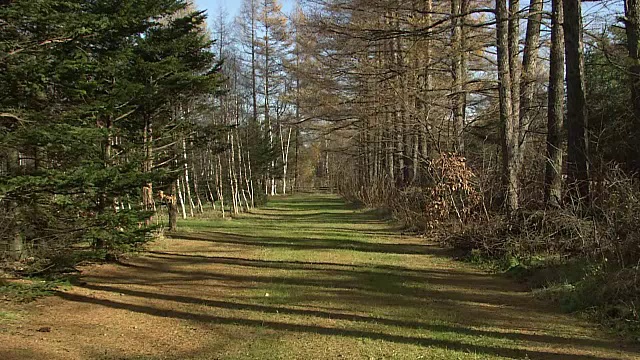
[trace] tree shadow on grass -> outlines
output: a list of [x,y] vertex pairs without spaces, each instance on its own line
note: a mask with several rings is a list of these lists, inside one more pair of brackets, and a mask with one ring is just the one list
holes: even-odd
[[[323,293],[338,290],[345,291],[340,296],[328,297],[326,301],[342,301],[350,294],[358,294],[354,298],[353,304],[361,308],[375,308],[380,305],[381,299],[388,298],[390,304],[403,304],[412,309],[420,308],[434,301],[449,304],[486,305],[508,307],[526,314],[539,310],[534,303],[522,300],[524,288],[519,289],[510,283],[508,288],[494,276],[477,274],[453,270],[419,270],[412,272],[371,268],[364,267],[351,268],[335,263],[331,265],[301,262],[271,261],[224,257],[209,257],[197,255],[174,255],[161,252],[154,252],[148,256],[135,259],[135,263],[124,265],[135,269],[136,275],[134,279],[128,274],[113,274],[106,276],[95,275],[90,277],[90,281],[105,283],[114,283],[134,285],[165,285],[170,281],[186,284],[214,281],[219,283],[250,287],[290,286],[295,293],[305,294],[310,290],[317,290]],[[199,266],[208,266],[206,271],[197,270]],[[271,273],[262,270],[273,270],[277,272]],[[196,268],[184,268],[184,266],[196,266]],[[291,271],[285,273],[279,270]]]
[[374,213],[348,213],[344,212],[340,213],[321,211],[315,211],[310,213],[300,214],[292,214],[288,211],[275,214],[271,212],[267,213],[254,214],[244,217],[264,220],[281,221],[289,223],[309,223],[313,222],[327,224],[333,224],[338,227],[341,225],[346,225],[351,226],[361,224],[384,224],[388,223],[388,220],[382,220]]
[[[182,276],[185,283],[214,280],[225,282],[253,284],[280,285],[294,286],[304,288],[336,289],[367,292],[372,296],[393,296],[399,299],[415,299],[414,306],[424,305],[424,299],[452,302],[450,301],[504,306],[513,303],[512,293],[489,292],[487,289],[482,292],[466,292],[464,288],[457,288],[460,290],[434,290],[417,287],[406,287],[403,282],[397,282],[402,278],[389,276],[382,278],[374,275],[368,279],[364,276],[342,279],[322,279],[306,277],[293,277],[269,275],[248,275],[209,271],[204,272],[196,271],[187,271],[168,269],[161,272],[168,274]],[[125,278],[95,276],[91,279],[105,281],[121,282],[130,284],[134,283]],[[141,282],[148,285],[167,280],[161,276],[155,276]],[[523,305],[519,306],[525,312],[528,308]],[[372,298],[372,305],[376,305],[376,300]],[[440,281],[445,284],[446,280]]]
[[10,349],[8,350],[4,349],[0,349],[0,359],[6,360],[10,360],[39,359],[46,359],[50,358],[50,354],[43,351],[37,351],[34,349],[28,349],[21,348],[17,349]]
[[108,292],[149,299],[165,300],[185,304],[203,305],[208,307],[235,310],[251,311],[263,313],[291,315],[358,322],[377,324],[436,332],[444,332],[455,333],[473,336],[486,336],[496,338],[552,344],[560,344],[594,346],[611,349],[615,347],[612,342],[589,339],[569,338],[546,335],[481,330],[464,327],[438,324],[429,324],[424,322],[393,319],[381,317],[374,317],[331,311],[324,311],[275,306],[241,303],[237,302],[213,300],[176,295],[172,295],[91,284],[87,284],[82,287],[92,290]]
[[[500,356],[517,359],[525,358],[564,359],[586,360],[591,359],[610,359],[605,357],[582,354],[571,354],[532,350],[505,348],[501,347],[467,344],[458,341],[409,336],[396,335],[370,331],[342,329],[315,325],[309,325],[293,324],[284,322],[248,319],[239,317],[227,317],[204,314],[199,314],[169,309],[164,309],[94,298],[76,294],[60,292],[58,296],[68,301],[87,303],[118,309],[155,316],[215,324],[238,325],[282,331],[345,337],[349,338],[379,340],[402,344],[418,345],[425,347],[436,347],[444,349]],[[172,296],[166,296],[166,300],[179,301],[190,303],[207,304],[207,300]],[[265,312],[280,311],[280,309],[261,306],[257,308],[253,305],[244,305],[250,307],[238,310],[249,310]],[[445,327],[440,329],[425,327],[427,331],[459,332],[464,333],[460,328]],[[242,307],[242,305],[232,304],[221,302],[209,302],[209,306],[220,307],[229,306]],[[331,315],[316,312],[304,314],[308,316]],[[142,292],[134,293],[129,292],[135,296],[143,296],[151,294]],[[348,315],[350,321],[364,320]],[[488,331],[483,335],[492,336]],[[405,323],[404,325],[419,325],[417,324]],[[519,336],[519,333],[506,336]],[[575,344],[568,340],[567,344]],[[501,333],[494,335],[505,336]],[[340,317],[340,313],[333,316]]]
[[[326,277],[333,277],[337,279],[349,277],[358,279],[348,286],[356,287],[367,277],[373,280],[394,283],[411,282],[463,287],[476,289],[480,292],[484,290],[499,291],[504,290],[504,286],[496,281],[497,276],[475,274],[463,271],[427,269],[421,270],[399,267],[373,265],[369,266],[321,262],[317,263],[297,261],[277,261],[231,257],[168,253],[159,251],[151,251],[147,258],[163,262],[167,261],[173,264],[220,264],[261,269],[270,269],[317,272]],[[144,262],[146,265],[137,265],[125,263],[120,263],[121,265],[151,271],[162,271],[153,267],[154,261],[147,261],[140,259],[138,263]],[[516,287],[509,292],[526,292],[525,286],[520,289]]]
[[333,209],[338,210],[343,210],[347,209],[352,210],[359,208],[346,203],[345,201],[338,197],[332,196],[326,196],[322,197],[314,196],[310,196],[304,197],[304,201],[299,201],[301,200],[295,196],[287,198],[280,198],[269,202],[263,209],[268,210],[304,211],[309,210],[329,210]]
[[[494,276],[434,266],[422,269],[422,261],[433,261],[433,257],[449,258],[452,252],[433,245],[409,242],[392,236],[371,238],[354,229],[354,225],[376,223],[387,226],[372,213],[344,211],[344,202],[319,197],[315,203],[299,204],[283,199],[269,209],[231,227],[225,224],[226,233],[209,229],[204,233],[179,233],[171,236],[181,241],[178,252],[157,251],[123,264],[131,270],[92,275],[82,286],[91,291],[128,295],[121,302],[62,292],[58,296],[71,301],[82,302],[156,316],[192,321],[207,324],[238,325],[287,332],[313,334],[356,339],[368,339],[515,358],[574,359],[608,359],[601,356],[588,355],[598,348],[616,351],[616,343],[576,336],[558,336],[547,333],[548,327],[563,326],[563,319],[555,320],[553,313],[524,298],[522,292]],[[203,256],[226,248],[246,250],[248,254],[265,253],[253,251],[262,248],[277,250],[322,250],[317,253],[345,250],[366,253],[363,257],[353,253],[341,254],[337,259],[352,259],[364,262],[374,253],[408,256],[377,257],[391,264],[380,264],[270,260],[224,256]],[[242,235],[248,225],[250,231],[279,230],[283,236]],[[507,340],[509,345],[473,345],[465,341],[487,343],[482,338]],[[282,297],[266,299],[257,293],[274,288],[283,293]],[[215,287],[226,286],[244,290],[228,294]],[[186,289],[199,288],[197,298],[181,292]],[[337,232],[362,236],[363,241],[353,240],[354,236],[342,238]],[[306,230],[315,230],[309,238],[298,233]],[[290,229],[277,226],[278,222],[292,224]],[[284,319],[259,314],[282,314]],[[342,321],[338,326],[322,319]],[[306,214],[291,214],[295,210],[305,210]],[[314,227],[314,221],[330,227]],[[371,312],[386,314],[379,316],[368,316]],[[159,284],[177,286],[157,288]],[[205,294],[212,294],[215,299],[207,299]],[[281,306],[272,303],[287,300]]]
[[181,240],[202,241],[224,244],[229,244],[273,248],[284,248],[292,250],[344,250],[388,254],[401,254],[405,255],[418,254],[424,255],[428,254],[433,255],[449,253],[450,250],[427,244],[413,244],[391,243],[365,242],[353,240],[331,239],[318,238],[314,239],[306,238],[301,239],[295,236],[289,237],[271,237],[248,235],[239,235],[231,233],[209,231],[205,233],[177,233],[168,235],[169,238]]

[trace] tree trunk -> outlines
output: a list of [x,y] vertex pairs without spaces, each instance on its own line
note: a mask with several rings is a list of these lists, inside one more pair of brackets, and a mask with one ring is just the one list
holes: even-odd
[[581,0],[564,0],[564,10],[565,50],[567,73],[567,102],[568,148],[567,177],[571,198],[580,205],[589,204],[589,175],[587,133],[587,115],[585,91],[584,62],[582,36]]
[[220,155],[218,153],[217,158],[216,181],[216,191],[221,203],[221,209],[222,217],[225,218],[224,196],[223,189],[223,179],[222,175],[223,173]]
[[[396,139],[395,147],[396,163],[398,166],[398,173],[397,183],[400,187],[404,186],[406,179],[406,159],[404,135],[405,114],[404,101],[402,101],[402,95],[399,95],[401,98],[394,101],[394,123]],[[389,64],[393,69],[394,65],[398,69],[402,69],[404,66],[404,62],[402,54],[402,44],[399,38],[397,38],[391,43],[393,62]],[[403,74],[396,75],[395,83],[399,91],[397,92],[406,92],[403,83]],[[397,21],[394,21],[394,27],[397,27]],[[397,16],[397,14],[392,14],[393,18]]]
[[[298,185],[299,179],[299,142],[300,134],[299,125],[296,125],[296,130],[295,135],[296,133],[295,142],[295,159],[294,168],[295,166],[294,173],[294,192],[297,192],[299,188],[299,183]],[[297,113],[295,118],[299,119],[299,114]],[[297,112],[299,107],[297,105],[296,112]]]
[[633,137],[635,144],[635,159],[632,164],[635,171],[640,170],[640,0],[625,0],[625,26],[627,38],[627,46],[630,59],[629,74],[631,90],[631,102],[633,107],[634,117]]
[[168,197],[166,199],[168,209],[169,221],[169,231],[176,231],[177,229],[178,208],[176,199],[176,195],[178,187],[175,181],[171,187],[171,195]]
[[25,254],[24,253],[24,243],[22,233],[19,231],[15,231],[12,238],[13,239],[9,239],[10,243],[9,244],[9,255],[11,259],[18,261],[23,259]]
[[215,198],[211,189],[209,182],[207,182],[207,186],[208,196],[209,198],[213,209],[216,210],[215,199]]
[[[433,76],[430,68],[432,59],[432,42],[431,37],[427,38],[425,46],[424,61],[425,92],[424,93],[425,101],[423,101],[423,123],[420,128],[421,132],[421,140],[422,152],[421,150],[422,161],[428,160],[430,156],[429,147],[429,127],[430,111],[431,103],[430,105],[431,92],[433,89]],[[432,14],[433,10],[433,0],[426,0],[425,5],[425,27],[430,28],[432,25],[433,18]]]
[[246,196],[245,190],[243,187],[245,183],[244,181],[246,178],[246,167],[244,164],[244,159],[242,146],[241,137],[238,132],[237,127],[235,130],[237,149],[238,172],[237,176],[238,190],[244,199],[245,201],[245,208],[247,212],[250,208]]
[[[145,156],[143,167],[143,172],[147,173],[153,171],[153,138],[152,123],[148,116],[145,116],[145,125],[143,131],[143,137]],[[143,205],[146,211],[156,211],[156,206],[153,194],[153,183],[148,183],[143,188]],[[147,225],[153,221],[153,215],[146,221]]]
[[193,184],[194,192],[196,199],[196,206],[198,213],[204,213],[203,205],[201,199],[199,189],[199,176],[198,178],[197,173],[194,169],[192,173],[193,175]]
[[255,195],[253,181],[253,176],[251,164],[251,158],[250,153],[248,150],[246,155],[247,159],[248,169],[248,180],[247,178],[248,183],[248,187],[250,195],[251,203],[251,208],[255,207]]
[[[265,122],[268,127],[269,145],[273,151],[274,145],[274,136],[270,113],[270,78],[269,74],[270,68],[270,50],[269,41],[270,35],[267,27],[264,36],[264,91],[264,114]],[[277,191],[275,181],[275,159],[270,164],[269,176],[267,182],[266,195],[276,195]],[[263,13],[265,17],[264,21],[268,25],[267,11]],[[269,189],[269,183],[270,185],[270,192]]]
[[289,157],[290,144],[292,131],[290,126],[289,129],[286,141],[286,146],[283,138],[282,140],[282,128],[280,132],[281,134],[281,147],[282,151],[283,169],[282,195],[286,195],[287,191],[287,176]]
[[463,136],[464,124],[464,120],[466,108],[466,95],[463,88],[465,80],[466,69],[463,68],[463,59],[464,55],[463,42],[463,23],[464,19],[462,16],[462,0],[451,0],[452,38],[452,54],[451,58],[453,83],[454,83],[453,92],[454,144],[454,151],[460,154],[464,154],[464,141]]
[[183,193],[181,190],[181,184],[180,179],[177,179],[177,189],[178,197],[181,206],[183,219],[186,219],[187,217],[185,204],[184,200]]
[[228,155],[228,171],[230,188],[232,200],[232,206],[233,214],[239,214],[238,206],[237,187],[236,187],[234,167],[235,160],[234,155],[234,148],[233,134],[230,132],[228,136],[228,140],[231,145],[231,154]]
[[563,14],[563,0],[552,0],[552,18],[551,39],[548,99],[547,138],[546,142],[547,146],[545,174],[545,185],[544,189],[545,203],[551,207],[560,207],[562,203],[562,130],[564,114],[564,45]]
[[256,8],[254,0],[252,0],[251,3],[251,71],[252,97],[253,121],[257,122],[258,120],[257,90],[257,86],[256,82],[257,78],[256,69],[256,53],[255,26],[255,10]]
[[513,113],[512,92],[512,77],[510,73],[509,28],[509,13],[507,9],[506,0],[496,0],[497,39],[497,49],[498,71],[499,90],[500,116],[502,126],[503,172],[503,183],[505,194],[504,198],[507,212],[510,215],[518,209],[519,205],[517,170],[517,148],[516,119]]
[[543,0],[532,0],[530,3],[525,42],[523,58],[521,93],[519,135],[519,164],[521,167],[524,160],[527,134],[533,121],[532,116],[533,112],[532,108],[534,103],[536,84],[536,77],[538,61],[538,56],[543,5]]
[[184,194],[186,197],[185,201],[188,201],[190,212],[191,217],[195,216],[194,215],[194,211],[195,205],[192,196],[190,186],[189,174],[188,167],[188,160],[186,146],[186,141],[183,137],[182,143],[183,157],[184,162],[183,166],[184,174],[184,180],[183,185],[185,189],[185,193]]
[[[24,258],[24,237],[20,222],[21,217],[19,211],[17,203],[13,201],[8,201],[0,201],[0,224],[7,226],[2,230],[8,230],[5,232],[0,234],[0,244],[5,243],[8,257],[13,260],[18,261]],[[1,249],[0,254],[2,254]]]
[[207,152],[208,175],[207,182],[207,186],[212,206],[215,211],[216,209],[216,203],[215,205],[216,198],[213,193],[210,186],[211,179],[214,179],[214,186],[216,190],[218,189],[216,172],[216,164],[213,158],[213,154],[210,148]]
[[521,65],[519,58],[519,51],[520,28],[519,24],[520,16],[519,12],[520,8],[520,0],[509,0],[508,42],[509,62],[509,68],[511,80],[511,95],[512,115],[516,122],[515,135],[518,143],[514,153],[516,165],[519,167],[519,163],[520,158],[519,151],[519,138],[520,129],[519,125],[520,113],[520,88],[522,74]]

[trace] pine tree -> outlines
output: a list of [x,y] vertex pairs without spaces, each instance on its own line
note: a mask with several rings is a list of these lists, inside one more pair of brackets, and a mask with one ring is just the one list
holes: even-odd
[[151,214],[141,203],[141,190],[145,184],[169,184],[174,176],[168,169],[154,166],[149,156],[161,161],[162,154],[151,151],[147,140],[153,124],[158,145],[167,141],[166,131],[186,130],[177,123],[166,121],[172,103],[192,101],[199,96],[215,93],[219,83],[216,62],[210,50],[211,42],[201,30],[206,17],[200,12],[184,12],[188,4],[179,0],[141,1],[22,0],[0,7],[0,16],[9,24],[2,28],[3,50],[0,65],[4,70],[0,76],[1,91],[0,110],[3,119],[21,119],[2,129],[3,171],[0,181],[1,201],[8,215],[14,221],[13,234],[32,244],[65,246],[76,241],[89,240],[98,248],[125,249],[141,242],[152,228],[140,226]]

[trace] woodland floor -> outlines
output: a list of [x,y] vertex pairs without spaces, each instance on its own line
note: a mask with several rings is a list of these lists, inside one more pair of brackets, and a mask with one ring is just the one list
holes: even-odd
[[[469,265],[451,260],[447,251],[420,238],[403,236],[373,212],[351,209],[339,199],[326,195],[310,195],[273,199],[266,208],[233,220],[203,219],[181,222],[183,232],[153,244],[148,252],[116,264],[87,267],[76,286],[26,305],[0,304],[0,359],[397,359],[638,359],[637,349],[622,344],[581,319],[561,313],[535,299],[519,285],[500,276],[483,273]],[[51,332],[37,331],[49,327]]]

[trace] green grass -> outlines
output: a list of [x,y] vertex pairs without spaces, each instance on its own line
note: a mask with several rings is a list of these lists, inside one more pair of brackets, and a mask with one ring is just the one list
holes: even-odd
[[180,221],[180,231],[151,244],[148,253],[126,259],[119,265],[110,264],[86,274],[76,289],[58,293],[61,302],[50,311],[54,313],[61,307],[74,310],[64,316],[64,326],[46,323],[56,330],[56,346],[79,351],[86,359],[288,359],[527,359],[578,360],[636,358],[632,350],[624,350],[589,324],[560,313],[536,300],[513,281],[497,275],[483,272],[473,265],[451,260],[451,253],[422,238],[403,236],[394,223],[369,210],[350,207],[337,197],[326,195],[305,195],[273,198],[265,207],[232,219],[211,216]]
[[5,321],[14,321],[19,319],[20,317],[17,313],[9,311],[0,311],[0,322]]
[[28,279],[21,282],[17,282],[0,284],[0,298],[9,301],[22,303],[26,303],[34,301],[42,297],[53,295],[59,288],[69,288],[71,285],[67,279],[50,280],[38,279]]
[[[540,310],[523,298],[516,285],[502,282],[491,283],[493,277],[481,274],[469,266],[453,262],[447,252],[418,239],[401,236],[392,222],[380,218],[379,212],[346,206],[342,200],[331,196],[310,196],[306,195],[272,199],[267,206],[250,214],[241,215],[232,220],[196,219],[181,222],[176,239],[212,244],[194,250],[180,249],[192,256],[216,257],[231,254],[250,260],[227,266],[227,271],[238,275],[231,278],[248,286],[246,290],[236,290],[231,295],[266,312],[243,314],[244,318],[258,319],[266,325],[256,328],[242,326],[242,331],[250,335],[240,348],[221,354],[222,359],[273,359],[338,357],[372,359],[390,358],[407,359],[477,359],[524,358],[529,355],[553,358],[553,351],[546,352],[538,347],[558,348],[557,343],[571,343],[571,337],[584,332],[569,324],[548,323],[555,315],[544,314],[545,321],[535,318]],[[549,344],[532,342],[514,326],[516,321],[531,321],[544,338],[555,339]],[[274,325],[283,322],[300,326],[323,325],[297,334]],[[334,348],[326,354],[316,352],[325,346]],[[526,351],[534,343],[538,350]]]

